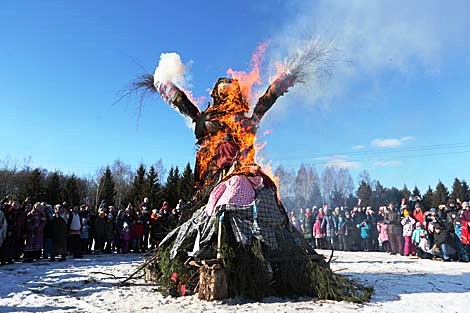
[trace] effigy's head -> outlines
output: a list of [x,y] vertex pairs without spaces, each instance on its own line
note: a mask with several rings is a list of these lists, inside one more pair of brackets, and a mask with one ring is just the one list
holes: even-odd
[[219,78],[214,87],[211,93],[211,97],[213,98],[213,102],[214,106],[225,104],[224,106],[228,106],[232,109],[244,111],[248,111],[249,107],[242,95],[239,83],[237,79],[227,78]]

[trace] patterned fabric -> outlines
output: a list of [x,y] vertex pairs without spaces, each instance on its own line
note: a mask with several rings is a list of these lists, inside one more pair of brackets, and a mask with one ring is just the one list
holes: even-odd
[[275,234],[277,229],[288,222],[287,214],[278,206],[274,190],[267,188],[263,188],[256,196],[254,203],[257,209],[256,220],[254,214],[254,204],[242,206],[231,204],[225,204],[217,206],[211,216],[205,215],[206,207],[203,207],[194,213],[190,219],[167,235],[160,244],[160,247],[176,235],[170,254],[170,260],[175,257],[186,239],[196,234],[193,250],[187,254],[191,256],[199,256],[211,240],[217,229],[218,219],[221,212],[224,212],[224,219],[228,219],[232,229],[236,241],[248,245],[252,243],[253,236],[259,239],[272,249],[278,249],[278,246]]
[[215,211],[215,207],[228,204],[239,206],[244,206],[253,204],[255,197],[255,190],[260,188],[262,185],[262,179],[260,176],[250,177],[243,175],[235,175],[216,186],[211,193],[209,200],[206,206],[206,214],[210,217]]
[[229,220],[236,240],[241,243],[251,245],[253,236],[268,245],[273,250],[278,249],[278,246],[275,234],[276,228],[278,228],[288,220],[287,216],[279,207],[277,203],[274,191],[264,187],[256,196],[255,204],[258,211],[255,224],[253,205],[243,207],[231,205],[225,205],[226,216]]
[[215,213],[212,217],[205,216],[205,207],[200,208],[202,209],[197,210],[189,220],[169,233],[162,241],[159,246],[161,246],[176,234],[178,234],[173,244],[173,246],[170,252],[170,259],[173,259],[177,254],[185,239],[197,232],[197,236],[193,250],[190,254],[195,257],[199,251],[200,253],[200,246],[208,243],[215,232],[216,228],[217,217]]

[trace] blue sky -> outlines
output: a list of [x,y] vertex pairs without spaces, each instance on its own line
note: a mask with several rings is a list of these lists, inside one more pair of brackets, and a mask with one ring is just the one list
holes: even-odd
[[456,0],[442,8],[439,1],[430,1],[422,8],[419,2],[329,1],[157,1],[20,1],[4,0],[0,6],[0,114],[3,118],[0,128],[0,160],[32,158],[33,165],[83,176],[94,174],[97,169],[119,159],[135,167],[142,161],[149,164],[161,159],[167,167],[192,162],[195,154],[194,136],[184,119],[157,97],[147,100],[141,118],[137,119],[137,101],[125,101],[112,105],[133,78],[142,73],[141,66],[152,73],[162,52],[178,52],[185,62],[190,62],[191,89],[196,96],[207,96],[207,91],[229,68],[247,71],[251,54],[260,42],[271,41],[263,68],[268,73],[271,61],[283,58],[305,38],[319,36],[326,41],[334,40],[339,52],[331,79],[306,87],[298,86],[279,101],[263,122],[262,130],[271,130],[263,156],[267,160],[293,168],[302,162],[315,165],[319,172],[326,165],[350,167],[354,179],[363,168],[387,186],[407,184],[423,189],[441,180],[450,185],[455,176],[470,180],[470,118],[468,106],[470,95],[470,43],[465,31],[470,25],[470,4]]

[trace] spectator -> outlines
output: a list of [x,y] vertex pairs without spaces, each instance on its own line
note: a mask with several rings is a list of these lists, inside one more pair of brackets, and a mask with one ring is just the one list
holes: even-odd
[[67,219],[65,208],[59,204],[55,206],[55,213],[52,222],[52,235],[53,233],[52,242],[52,247],[50,261],[55,261],[56,256],[61,255],[60,261],[66,261],[67,249],[66,245],[67,241],[67,233],[68,229],[67,224],[68,217]]
[[398,211],[395,207],[393,203],[390,203],[387,211],[385,215],[384,220],[388,225],[388,231],[391,247],[391,254],[403,254],[403,244],[402,229],[400,221],[400,215]]
[[470,208],[469,203],[465,201],[465,202],[462,203],[461,222],[461,233],[462,251],[462,260],[466,262],[468,262],[470,258],[470,235],[469,237],[470,231]]
[[453,242],[450,236],[450,231],[451,225],[442,225],[438,223],[435,227],[434,241],[433,254],[440,257],[445,261],[450,261],[451,257],[455,254],[455,250],[452,246]]
[[[6,219],[4,214],[2,210],[0,208],[0,261],[3,259],[3,244],[7,235],[7,227],[8,227]],[[2,264],[4,263],[0,262],[0,265],[4,265]]]
[[79,211],[78,205],[73,205],[72,210],[69,215],[68,222],[69,239],[70,249],[69,249],[72,254],[74,258],[84,258],[82,253],[80,236],[82,227],[82,220]]
[[362,240],[362,251],[366,251],[367,252],[371,251],[370,240],[370,225],[368,224],[366,219],[364,219],[362,223],[357,224],[357,226],[360,230],[360,236]]
[[52,226],[54,215],[54,210],[51,205],[47,205],[46,208],[45,212],[46,220],[46,224],[44,228],[44,241],[43,252],[42,254],[44,259],[48,259],[50,256],[52,247],[53,235],[53,231]]
[[1,261],[3,264],[8,263],[12,264],[14,260],[19,260],[21,255],[23,254],[25,238],[25,228],[26,216],[22,210],[21,211],[20,205],[17,201],[13,201],[11,204],[7,204],[5,208],[5,215],[8,227],[7,230],[7,235],[5,240],[3,244],[3,258]]
[[320,249],[324,249],[326,248],[325,246],[324,239],[325,235],[323,230],[321,226],[322,221],[321,220],[319,217],[317,217],[314,224],[313,229],[313,236],[315,240],[315,247]]
[[401,223],[403,227],[404,249],[403,253],[405,256],[414,255],[415,255],[415,249],[414,245],[412,241],[412,237],[414,228],[415,220],[411,217],[407,211],[404,212],[404,217],[401,222]]
[[326,244],[328,249],[336,249],[336,238],[337,226],[334,218],[332,214],[331,210],[327,210],[325,216],[322,221],[321,227],[325,232]]
[[302,223],[301,228],[303,231],[303,235],[306,240],[310,243],[313,243],[313,238],[312,234],[313,230],[314,218],[312,214],[311,213],[310,208],[306,208],[303,218],[303,225]]
[[378,237],[379,242],[382,248],[382,251],[389,253],[391,252],[389,237],[388,226],[388,224],[383,220],[377,223]]

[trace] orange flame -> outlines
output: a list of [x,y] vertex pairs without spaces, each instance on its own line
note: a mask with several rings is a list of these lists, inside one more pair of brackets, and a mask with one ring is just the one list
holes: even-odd
[[260,75],[260,66],[264,56],[266,50],[269,44],[265,42],[257,46],[255,53],[252,56],[250,66],[251,64],[251,71],[247,73],[243,71],[235,71],[230,68],[227,70],[227,74],[231,77],[239,81],[241,91],[246,100],[250,102],[252,95],[252,89],[254,84],[260,84],[262,83]]
[[[261,62],[268,45],[267,43],[262,43],[257,48],[251,59],[251,68],[250,72],[236,71],[228,69],[227,74],[238,81],[238,87],[235,82],[223,87],[224,96],[206,110],[209,126],[213,122],[221,127],[214,130],[209,130],[209,134],[200,141],[200,147],[197,153],[196,167],[200,173],[198,179],[205,181],[206,174],[214,173],[219,169],[217,164],[221,159],[222,151],[231,151],[235,144],[237,153],[235,157],[237,164],[237,172],[250,171],[250,166],[258,164],[263,167],[262,162],[259,162],[257,155],[255,158],[255,151],[261,151],[266,145],[266,143],[255,143],[257,126],[247,114],[249,110],[248,101],[252,95],[252,89],[254,84],[261,84],[260,69]],[[273,173],[269,162],[262,171],[271,178],[276,185],[280,181]],[[270,133],[270,131],[266,131],[261,137]],[[231,140],[227,139],[227,135],[231,136]]]

